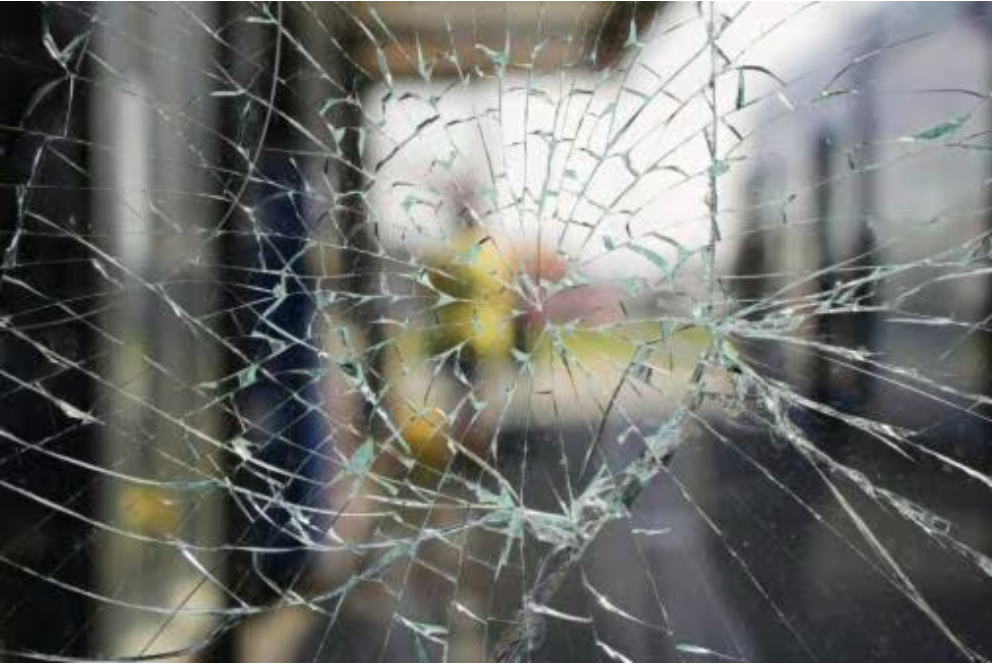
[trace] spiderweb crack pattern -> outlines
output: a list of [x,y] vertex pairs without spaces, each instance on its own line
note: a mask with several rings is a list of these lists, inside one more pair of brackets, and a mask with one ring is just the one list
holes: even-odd
[[990,271],[990,5],[533,4],[417,3],[69,5],[24,9],[25,39],[1,51],[15,93],[3,118],[5,215],[0,233],[0,492],[5,502],[0,647],[7,655],[43,659],[235,657],[377,660],[636,660],[990,658]]

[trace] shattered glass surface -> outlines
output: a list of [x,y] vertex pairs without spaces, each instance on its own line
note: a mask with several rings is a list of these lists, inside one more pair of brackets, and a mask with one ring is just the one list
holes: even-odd
[[378,4],[69,4],[33,5],[18,40],[4,38],[0,63],[15,109],[2,117],[4,214],[0,222],[0,650],[13,659],[597,660],[991,659],[991,590],[991,75],[990,4]]

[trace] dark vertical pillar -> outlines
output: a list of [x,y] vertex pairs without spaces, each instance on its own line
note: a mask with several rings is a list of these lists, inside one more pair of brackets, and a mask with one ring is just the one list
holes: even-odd
[[[74,462],[55,459],[54,453],[75,461],[92,462],[95,457],[95,425],[73,419],[50,398],[25,386],[35,385],[84,412],[92,410],[96,387],[88,371],[94,371],[94,338],[88,317],[99,308],[87,268],[88,252],[77,239],[89,230],[85,143],[76,139],[87,125],[86,108],[77,89],[72,106],[67,73],[53,59],[42,42],[46,29],[57,44],[66,44],[84,28],[75,11],[41,5],[13,3],[0,8],[0,178],[0,386],[0,481],[89,516],[93,514],[93,476]],[[93,584],[87,544],[91,529],[84,521],[56,512],[12,489],[0,487],[0,572],[0,651],[35,650],[70,657],[86,657],[90,647],[85,627],[92,603],[82,594],[64,589],[44,578],[17,571],[15,564],[45,574],[56,574],[63,583],[86,588]],[[78,364],[78,370],[51,362],[41,348]],[[72,53],[65,67],[78,71],[82,60]],[[47,95],[35,94],[51,83]]]

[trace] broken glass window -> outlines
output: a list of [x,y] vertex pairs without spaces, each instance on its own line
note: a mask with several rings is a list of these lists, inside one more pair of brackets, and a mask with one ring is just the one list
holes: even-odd
[[4,89],[0,304],[0,648],[7,657],[43,659],[494,660],[990,659],[991,38],[989,4],[357,3],[37,4],[9,11],[0,52]]

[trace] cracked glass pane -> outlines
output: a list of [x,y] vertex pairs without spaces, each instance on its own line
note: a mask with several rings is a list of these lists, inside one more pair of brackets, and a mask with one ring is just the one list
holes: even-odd
[[989,3],[701,4],[677,3],[346,3],[43,3],[4,11],[0,49],[3,214],[0,225],[0,652],[16,660],[147,659],[283,661],[990,660],[991,589],[991,22]]

